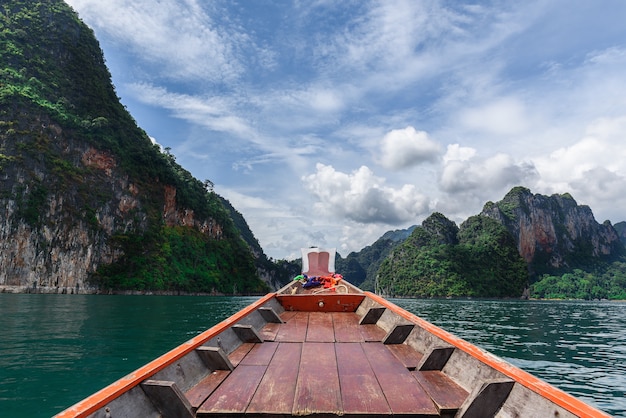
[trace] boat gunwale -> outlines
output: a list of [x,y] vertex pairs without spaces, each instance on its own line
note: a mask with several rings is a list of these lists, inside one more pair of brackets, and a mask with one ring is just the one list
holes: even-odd
[[365,291],[366,296],[405,319],[421,327],[426,331],[447,342],[478,360],[497,370],[521,385],[570,412],[581,417],[610,417],[612,416],[590,405],[570,394],[507,362],[495,355],[482,349],[477,346],[454,335],[416,315],[411,313],[378,295]]
[[276,297],[276,293],[268,293],[268,294],[210,328],[146,364],[75,404],[57,414],[54,418],[87,417],[147,379],[169,366],[227,329],[265,304],[272,299]]
[[[610,417],[610,415],[592,406],[489,352],[446,331],[418,316],[371,292],[365,291],[360,294],[379,304],[399,316],[420,327],[426,331],[466,353],[477,360],[500,372],[517,383],[570,412],[581,417]],[[114,382],[56,415],[55,418],[86,417],[95,412],[109,403],[204,344],[273,299],[290,286],[288,285],[276,292],[268,294],[210,328]],[[302,294],[298,297],[318,297],[322,295]]]

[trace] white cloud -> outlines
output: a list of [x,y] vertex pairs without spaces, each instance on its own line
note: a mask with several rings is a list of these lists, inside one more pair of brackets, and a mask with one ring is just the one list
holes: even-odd
[[[571,181],[571,187],[576,191],[575,193],[586,199],[593,196],[593,200],[605,203],[610,203],[619,208],[623,207],[626,202],[626,177],[603,167],[595,167],[583,172],[581,177]],[[622,216],[626,219],[626,215]]]
[[304,185],[319,201],[314,205],[318,211],[325,215],[346,219],[361,223],[381,223],[393,225],[412,220],[429,210],[429,199],[417,191],[413,185],[406,184],[399,188],[385,186],[385,179],[376,176],[368,167],[364,166],[349,174],[337,171],[331,166],[318,163],[316,167],[316,173],[302,177]]
[[527,184],[535,179],[537,174],[533,164],[526,162],[518,163],[511,156],[501,153],[488,158],[481,158],[476,156],[463,160],[449,160],[444,164],[439,183],[443,191],[450,193],[479,193],[488,191],[492,193],[496,190],[503,191],[510,187],[522,184]]
[[422,131],[417,131],[410,126],[404,129],[393,130],[386,134],[381,143],[381,163],[384,167],[395,170],[414,166],[420,163],[425,162],[434,161],[438,156],[440,152],[440,147],[438,143],[430,139],[427,133]]
[[536,166],[541,176],[538,188],[543,193],[562,193],[566,191],[570,192],[579,203],[589,204],[594,212],[602,218],[622,220],[626,217],[623,213],[623,209],[626,205],[626,149],[624,145],[626,141],[626,116],[614,118],[601,118],[590,124],[584,137],[571,145],[557,149],[546,156],[540,156],[535,159]]
[[467,161],[474,157],[477,153],[476,149],[469,147],[463,147],[458,144],[451,144],[447,146],[446,154],[443,157],[444,164],[453,161]]

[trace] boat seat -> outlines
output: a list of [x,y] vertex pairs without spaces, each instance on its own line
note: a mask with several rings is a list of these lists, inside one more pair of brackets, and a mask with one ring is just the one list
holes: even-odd
[[194,418],[195,414],[189,401],[186,397],[180,390],[175,382],[170,381],[152,380],[146,380],[141,383],[141,387],[152,403],[162,416],[167,417]]
[[[455,416],[456,412],[460,409],[468,397],[469,393],[445,374],[440,371],[413,371],[412,373],[418,382],[434,402],[438,409],[441,416]],[[494,415],[484,414],[486,415],[477,415],[481,417]]]
[[215,347],[206,346],[202,346],[195,349],[196,352],[200,357],[210,371],[221,370],[227,370],[231,371],[235,368],[226,354],[221,348]]
[[397,359],[410,371],[417,370],[420,363],[422,361],[423,355],[409,345],[405,344],[390,344],[386,345],[387,349],[392,352]]
[[266,322],[269,323],[275,323],[279,324],[284,322],[272,307],[259,307],[258,311]]
[[250,325],[235,324],[231,327],[242,343],[262,343],[263,339],[256,330],[255,328]]
[[433,370],[442,370],[452,354],[454,352],[455,348],[451,346],[436,346],[430,348],[424,355],[420,363],[417,368],[422,371]]
[[319,276],[327,276],[335,272],[335,262],[336,248],[324,249],[326,248],[311,247],[313,248],[301,248],[302,258],[302,273],[310,277]]

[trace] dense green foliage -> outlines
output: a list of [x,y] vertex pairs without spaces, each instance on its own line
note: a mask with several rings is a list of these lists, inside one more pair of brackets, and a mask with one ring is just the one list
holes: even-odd
[[357,253],[355,252],[350,253],[345,259],[337,257],[335,265],[336,271],[343,275],[346,280],[360,287],[364,290],[374,291],[375,281],[376,275],[381,264],[388,255],[401,241],[395,241],[384,237],[379,239],[370,246],[367,246]]
[[263,283],[256,279],[255,267],[244,246],[233,246],[230,240],[207,240],[199,231],[185,227],[164,227],[156,239],[145,242],[136,242],[142,236],[118,236],[127,255],[122,262],[103,267],[100,271],[100,282],[103,289],[154,290],[236,294],[245,293],[261,293],[267,290]]
[[382,264],[379,270],[376,287],[381,293],[397,296],[440,297],[458,297],[462,296],[483,297],[520,297],[527,283],[528,277],[526,264],[517,251],[513,238],[504,227],[492,219],[480,216],[472,217],[462,224],[460,229],[441,214],[436,213],[424,221],[421,228],[416,228],[408,239],[394,250]]
[[551,275],[543,275],[540,280],[531,285],[530,292],[530,296],[534,298],[559,299],[583,299],[587,300],[598,299],[626,300],[626,262],[621,262],[617,261],[606,265],[592,272],[587,272],[580,269],[575,269],[568,273],[563,274],[559,276]]
[[[151,185],[156,178],[161,183],[174,185],[178,190],[177,201],[181,206],[194,208],[198,216],[207,216],[213,211],[205,205],[206,186],[177,164],[169,152],[162,153],[159,146],[154,144],[121,104],[116,94],[99,45],[92,31],[80,21],[67,4],[60,0],[36,2],[14,0],[0,6],[0,102],[4,109],[2,114],[20,118],[22,114],[43,115],[61,126],[68,136],[74,136],[114,155],[124,170],[145,185]],[[22,150],[35,149],[57,165],[62,173],[72,169],[71,164],[55,153],[43,137],[33,138],[26,135],[19,135],[19,141],[38,140],[34,144],[23,143]],[[8,126],[21,126],[20,120],[2,122]],[[14,134],[20,133],[13,128]]]
[[[258,279],[252,254],[241,234],[252,235],[244,224],[239,230],[220,197],[213,193],[210,181],[200,182],[178,164],[168,149],[164,153],[134,121],[117,97],[99,45],[92,32],[63,0],[12,0],[0,3],[0,171],[16,173],[18,169],[28,178],[23,186],[12,184],[0,191],[0,197],[15,199],[18,204],[18,215],[37,232],[44,222],[60,222],[62,219],[43,220],[51,193],[65,193],[64,221],[70,222],[82,219],[91,227],[94,236],[101,233],[96,216],[97,210],[116,197],[109,180],[101,173],[84,165],[69,150],[87,145],[114,157],[117,173],[134,185],[140,203],[123,231],[115,231],[108,243],[123,254],[113,265],[101,266],[93,278],[94,282],[108,289],[171,290],[240,293],[266,291],[266,286]],[[163,213],[166,185],[175,189],[176,208],[191,210],[195,219],[219,226],[220,236],[209,236],[189,227],[169,227],[164,224]]]

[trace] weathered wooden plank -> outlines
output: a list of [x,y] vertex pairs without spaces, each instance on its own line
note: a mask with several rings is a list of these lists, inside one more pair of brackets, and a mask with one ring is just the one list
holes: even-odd
[[240,364],[229,376],[209,397],[198,409],[197,413],[197,417],[208,416],[211,414],[228,413],[232,413],[243,414],[254,394],[266,370],[266,366],[250,366]]
[[367,342],[381,342],[387,333],[384,330],[378,326],[374,324],[365,324],[359,326],[359,330],[361,334],[364,341]]
[[438,414],[436,406],[425,391],[411,374],[393,354],[385,347],[381,344],[371,343],[363,343],[362,346],[365,353],[381,387],[391,409],[394,414],[406,414],[410,413],[416,416],[429,416]]
[[147,380],[141,383],[141,387],[162,415],[168,417],[193,418],[193,413],[191,405],[187,399],[177,386],[175,382],[170,381],[152,380]]
[[422,354],[418,352],[410,346],[403,344],[393,344],[389,345],[385,345],[385,346],[408,370],[416,370],[422,358]]
[[277,298],[286,311],[297,311],[312,312],[316,311],[323,312],[355,312],[365,297],[363,294],[356,294],[336,293],[329,289],[313,297],[306,295],[277,295]]
[[298,313],[295,311],[284,311],[283,313],[279,315],[283,323],[288,321],[294,317]]
[[189,401],[193,409],[196,410],[225,379],[230,374],[230,370],[216,370],[210,374],[196,385],[186,392],[185,396]]
[[279,323],[268,323],[260,330],[260,334],[261,338],[265,341],[275,341],[276,336],[280,328],[281,324]]
[[357,343],[341,343],[335,345],[341,391],[341,396],[344,414],[390,414],[391,410],[376,377],[362,348],[361,344]]
[[275,341],[282,342],[303,342],[305,341],[308,323],[309,312],[295,312],[295,314],[283,324],[280,325],[280,328],[276,336]]
[[236,367],[241,361],[255,345],[254,343],[243,343],[236,349],[228,355],[228,357],[233,366]]
[[413,375],[430,396],[437,406],[441,414],[453,414],[462,406],[469,393],[442,372],[440,371],[414,371]]
[[293,415],[306,415],[320,413],[341,414],[342,410],[338,372],[334,344],[330,343],[303,343],[302,353],[294,400]]
[[335,340],[332,315],[330,313],[320,312],[311,312],[309,315],[309,321],[307,329],[306,340],[308,342],[334,342]]
[[238,365],[258,365],[267,366],[270,362],[279,344],[275,342],[266,342],[268,343],[256,344],[249,352],[241,361]]
[[354,313],[332,313],[335,332],[335,339],[337,343],[352,342],[363,342],[364,340],[363,336],[359,328],[359,317]]
[[256,392],[247,409],[246,413],[271,414],[278,414],[291,415],[293,407],[297,380],[302,349],[302,343],[281,343],[278,347],[275,354],[270,363],[263,378],[260,383]]

